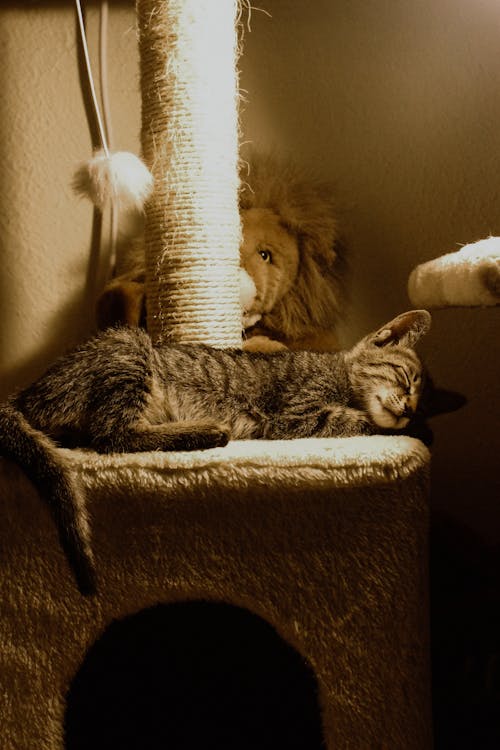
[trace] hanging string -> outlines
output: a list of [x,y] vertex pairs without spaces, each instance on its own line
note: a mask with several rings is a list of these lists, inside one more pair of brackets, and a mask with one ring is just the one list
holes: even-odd
[[[113,151],[114,145],[111,112],[109,100],[108,69],[108,61],[107,57],[108,45],[107,43],[108,31],[109,4],[106,0],[102,0],[100,7],[99,40],[99,60],[100,92],[103,117],[103,123],[107,138],[107,143],[109,151]],[[113,197],[110,202],[110,236],[109,269],[108,273],[110,277],[114,274],[116,263],[116,255],[117,243],[119,210]]]
[[77,15],[81,38],[82,46],[87,74],[90,91],[93,105],[97,122],[102,149],[107,157],[109,157],[109,150],[105,127],[101,115],[95,88],[86,35],[85,25],[82,8],[80,0],[75,0]]
[[100,5],[99,24],[99,65],[100,97],[101,101],[103,125],[107,139],[107,144],[110,151],[113,149],[113,141],[111,111],[109,101],[108,73],[107,42],[109,7],[107,0],[102,0]]
[[[99,38],[99,60],[100,94],[102,113],[99,105],[90,58],[83,11],[80,0],[75,0],[79,28],[89,89],[98,129],[99,137],[102,149],[108,159],[113,146],[112,130],[108,91],[107,37],[109,9],[108,1],[102,0],[100,7]],[[112,277],[116,263],[116,252],[118,229],[118,212],[115,197],[111,195],[109,204],[110,218],[110,232],[107,277]]]

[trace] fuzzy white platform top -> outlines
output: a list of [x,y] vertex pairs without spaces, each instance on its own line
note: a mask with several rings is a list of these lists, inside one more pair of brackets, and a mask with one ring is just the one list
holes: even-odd
[[316,438],[271,441],[259,440],[232,441],[227,446],[203,451],[167,453],[159,452],[103,455],[84,450],[65,450],[88,489],[107,486],[114,493],[128,492],[132,488],[149,491],[183,480],[207,486],[214,480],[226,486],[265,482],[269,487],[284,484],[297,487],[325,485],[338,486],[363,486],[398,481],[429,464],[429,451],[419,440],[403,436],[361,436],[349,438]]
[[500,237],[490,237],[467,245],[457,251],[445,254],[435,259],[417,266],[410,275],[408,283],[408,293],[412,304],[418,307],[475,306],[490,306],[500,304]]

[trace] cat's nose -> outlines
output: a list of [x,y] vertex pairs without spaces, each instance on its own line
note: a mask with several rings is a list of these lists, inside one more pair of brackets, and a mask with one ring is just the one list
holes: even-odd
[[414,413],[414,409],[413,408],[410,404],[406,404],[403,411],[401,416],[403,417],[410,418],[412,417]]
[[405,409],[405,416],[410,417],[415,413],[417,408],[418,402],[418,395],[416,392],[415,394],[411,394],[407,396],[406,400]]

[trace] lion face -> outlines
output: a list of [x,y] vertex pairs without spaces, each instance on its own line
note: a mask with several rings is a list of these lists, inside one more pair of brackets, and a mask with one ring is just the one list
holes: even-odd
[[[343,306],[344,279],[343,274],[344,259],[342,245],[338,242],[336,213],[331,186],[302,178],[289,164],[263,157],[253,160],[250,167],[251,185],[244,179],[239,202],[242,231],[240,254],[240,296],[245,347],[252,345],[257,352],[270,342],[292,348],[337,349],[335,330],[339,312]],[[139,235],[136,239],[128,242],[120,258],[118,274],[105,288],[97,303],[97,314],[100,328],[125,322],[131,325],[145,325],[145,265],[143,236]]]
[[241,277],[241,284],[248,286],[246,274],[253,283],[255,290],[253,295],[247,293],[242,301],[243,305],[243,327],[247,328],[255,324],[265,314],[271,311],[292,286],[297,276],[299,265],[299,253],[296,237],[286,229],[275,212],[265,208],[252,208],[241,212],[242,229],[243,239],[240,251]]

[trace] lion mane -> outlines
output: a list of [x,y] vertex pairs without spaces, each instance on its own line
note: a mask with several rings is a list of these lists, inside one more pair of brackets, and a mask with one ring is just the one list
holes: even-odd
[[333,187],[330,183],[318,180],[301,170],[289,160],[273,155],[249,155],[248,161],[243,163],[240,197],[240,212],[262,209],[273,212],[282,228],[294,241],[299,256],[295,276],[287,280],[287,291],[275,299],[270,310],[262,312],[262,316],[252,332],[282,341],[286,346],[309,348],[308,345],[319,345],[319,339],[330,343],[346,303],[346,283],[347,267],[344,248],[339,235]]
[[[251,306],[242,317],[250,322],[244,325],[245,349],[270,350],[283,347],[327,349],[338,348],[336,325],[345,306],[345,255],[339,236],[332,187],[329,183],[319,181],[299,169],[290,161],[274,155],[250,154],[247,160],[241,162],[239,203],[243,234],[241,253],[241,269],[248,274],[256,289]],[[97,321],[100,328],[123,323],[134,325],[145,325],[145,268],[143,243],[139,236],[130,243],[122,259],[120,273],[106,285],[97,302]]]

